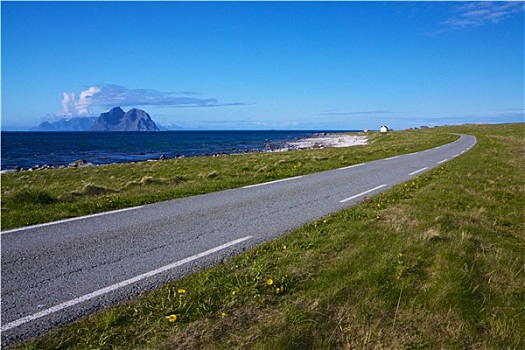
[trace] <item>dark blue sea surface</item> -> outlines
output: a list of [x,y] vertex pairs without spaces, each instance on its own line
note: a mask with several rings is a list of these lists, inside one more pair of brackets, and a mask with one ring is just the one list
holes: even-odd
[[230,154],[263,151],[269,146],[273,149],[277,149],[283,146],[288,142],[307,137],[322,131],[177,131],[155,132],[1,132],[1,170],[12,169],[18,166],[25,168],[34,167],[38,165],[50,164],[56,167],[70,163],[81,159],[94,164],[105,164],[159,159],[162,155],[172,158],[179,156],[202,156],[218,154]]

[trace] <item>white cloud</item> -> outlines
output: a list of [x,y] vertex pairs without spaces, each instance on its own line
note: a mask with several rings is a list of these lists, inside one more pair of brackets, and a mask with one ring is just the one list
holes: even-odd
[[63,94],[63,98],[61,102],[62,106],[62,114],[65,116],[69,117],[75,114],[75,103],[76,99],[74,93],[68,93],[64,92]]
[[83,116],[87,116],[91,115],[91,105],[93,101],[93,97],[96,97],[96,94],[100,93],[101,89],[97,87],[90,87],[89,89],[81,92],[79,99],[75,106],[78,115]]
[[244,103],[219,103],[218,99],[212,98],[203,99],[192,97],[198,93],[190,92],[165,92],[152,89],[132,89],[121,86],[108,84],[100,86],[91,86],[86,90],[82,91],[77,99],[74,92],[64,92],[62,102],[62,114],[49,114],[47,119],[52,119],[91,116],[94,108],[103,109],[119,106],[124,107],[153,106],[168,107],[216,107],[223,106],[244,105]]
[[499,23],[517,13],[525,11],[525,4],[522,2],[495,2],[484,1],[480,2],[469,2],[454,7],[452,11],[453,13],[450,17],[440,23],[442,28],[432,33],[433,34],[439,34],[451,31],[480,27],[486,25]]
[[[90,116],[92,112],[91,109],[92,102],[92,97],[99,93],[100,89],[96,87],[90,87],[90,88],[81,92],[78,101],[74,92],[69,93],[65,92],[63,94],[63,98],[61,102],[62,106],[62,112],[61,117],[69,117]],[[52,119],[56,119],[57,115],[50,115]]]

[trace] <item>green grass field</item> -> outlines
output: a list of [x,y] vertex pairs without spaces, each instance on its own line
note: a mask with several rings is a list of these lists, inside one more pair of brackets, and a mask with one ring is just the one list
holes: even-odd
[[[122,173],[111,175],[114,169],[73,169],[66,172],[78,176],[62,188],[50,179],[63,173],[16,174],[2,177],[2,216],[10,214],[9,228],[42,221],[39,214],[27,219],[16,213],[16,203],[55,212],[57,217],[75,215],[75,211],[60,213],[61,205],[83,208],[79,203],[95,202],[88,212],[119,207],[104,201],[122,204],[154,201],[157,197],[143,193],[142,188],[159,186],[159,197],[163,199],[237,186],[326,169],[428,148],[454,140],[450,132],[468,133],[477,137],[478,143],[471,151],[425,174],[376,196],[369,197],[360,204],[314,222],[219,265],[171,283],[158,290],[146,293],[133,301],[112,307],[34,340],[16,347],[20,349],[464,349],[525,349],[525,124],[469,125],[372,136],[369,146],[352,148],[200,159],[155,163],[147,167],[169,167],[158,173],[153,169],[145,170],[138,165],[116,166]],[[155,181],[173,181],[178,175],[185,179],[168,186],[160,186]],[[144,176],[153,178],[141,184],[125,185],[131,181],[140,182]],[[22,190],[34,194],[25,204]],[[137,193],[132,201],[127,195],[128,187]]]

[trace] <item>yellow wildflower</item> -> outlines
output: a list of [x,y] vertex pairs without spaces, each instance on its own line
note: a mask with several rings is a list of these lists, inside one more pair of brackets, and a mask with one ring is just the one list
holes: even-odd
[[177,320],[177,316],[175,314],[171,314],[171,315],[165,317],[167,318],[169,322],[175,322]]
[[288,249],[287,248],[287,247],[284,243],[282,246],[283,251],[284,250]]
[[184,289],[178,289],[178,294],[185,294],[186,292],[186,290]]
[[234,295],[232,296],[236,295],[236,291],[234,289],[231,293],[231,295]]
[[228,316],[229,315],[225,312],[222,312],[221,315],[223,318]]
[[273,285],[273,280],[272,279],[268,279],[266,283],[268,284],[266,285]]

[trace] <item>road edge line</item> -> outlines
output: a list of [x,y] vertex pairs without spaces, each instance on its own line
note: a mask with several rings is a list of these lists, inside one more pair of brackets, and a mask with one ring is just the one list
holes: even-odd
[[254,236],[248,236],[238,239],[189,257],[164,266],[123,281],[95,291],[80,297],[70,300],[33,314],[21,318],[1,326],[1,331],[3,332],[15,328],[24,324],[81,303],[116,290],[123,287],[130,285],[146,278],[154,276],[203,257],[251,239]]

